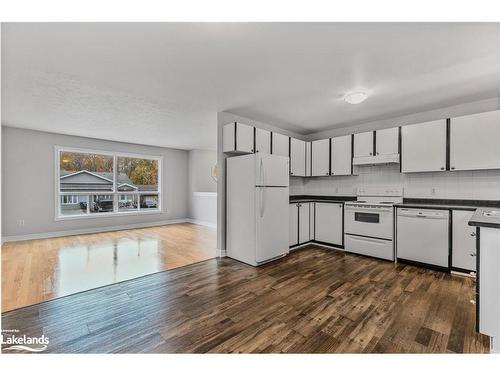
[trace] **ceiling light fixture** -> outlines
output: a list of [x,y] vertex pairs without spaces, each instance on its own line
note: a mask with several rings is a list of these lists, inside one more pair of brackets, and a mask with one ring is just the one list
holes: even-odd
[[364,92],[350,92],[352,93],[347,93],[344,97],[344,101],[350,104],[357,104],[361,103],[368,98],[368,94]]

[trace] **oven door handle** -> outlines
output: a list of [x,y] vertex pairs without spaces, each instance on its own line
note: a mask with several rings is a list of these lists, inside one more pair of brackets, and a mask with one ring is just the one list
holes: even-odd
[[345,209],[347,211],[361,212],[372,213],[388,213],[392,212],[392,208],[372,208],[354,207],[346,206]]
[[350,236],[352,240],[354,240],[362,242],[374,243],[381,244],[385,244],[388,242],[390,242],[390,240],[385,240],[368,237],[360,236],[349,234],[348,233],[349,238]]

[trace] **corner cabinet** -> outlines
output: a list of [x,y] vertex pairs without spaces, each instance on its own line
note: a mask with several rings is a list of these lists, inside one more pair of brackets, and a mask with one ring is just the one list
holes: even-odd
[[337,176],[342,175],[352,175],[352,151],[353,135],[345,135],[347,136],[336,137],[331,139],[331,175]]
[[447,124],[446,120],[439,120],[423,123],[403,126],[401,132],[402,151],[401,162],[401,171],[405,173],[412,172],[427,172],[442,171],[446,170],[447,129]]
[[453,118],[450,119],[450,170],[462,170],[495,169],[500,168],[500,110],[487,112]]
[[224,125],[223,130],[223,153],[240,153],[245,154],[254,152],[254,127],[252,126],[236,122]]
[[295,138],[290,138],[290,175],[295,176],[299,176],[306,177],[306,142]]
[[304,203],[293,203],[289,205],[289,246],[291,247],[311,241],[311,226],[310,221],[311,217],[310,212],[310,208],[313,203],[306,202]]
[[290,156],[289,145],[290,141],[289,140],[290,137],[277,133],[272,132],[272,154],[281,156],[288,157]]
[[342,246],[343,242],[343,204],[337,203],[315,202],[314,217],[315,222],[314,229],[314,240],[332,245]]
[[311,176],[330,176],[330,139],[324,139],[322,140],[311,141]]

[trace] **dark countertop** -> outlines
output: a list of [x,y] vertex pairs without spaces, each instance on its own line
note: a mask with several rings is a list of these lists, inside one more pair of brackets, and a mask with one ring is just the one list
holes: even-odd
[[478,208],[474,214],[471,218],[468,224],[471,226],[480,227],[496,228],[500,229],[500,216],[485,216],[483,213],[494,209],[490,208]]
[[354,201],[357,199],[356,196],[330,196],[310,195],[291,195],[289,201],[290,203],[313,202],[320,202],[339,203],[343,203],[349,201]]
[[467,210],[474,211],[479,208],[500,208],[500,201],[494,200],[473,200],[451,199],[434,199],[412,198],[404,198],[402,203],[396,204],[395,207],[412,208],[446,209]]

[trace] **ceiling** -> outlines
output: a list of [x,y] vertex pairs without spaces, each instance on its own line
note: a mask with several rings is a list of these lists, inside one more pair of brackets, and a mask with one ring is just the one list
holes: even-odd
[[[216,112],[225,111],[271,124],[302,134],[306,134],[493,97],[500,95],[500,24],[483,23],[158,23],[11,23],[2,25],[2,121],[4,125],[121,141],[187,149],[216,149]],[[360,88],[371,95],[363,104],[349,105],[342,100],[344,93]]]

